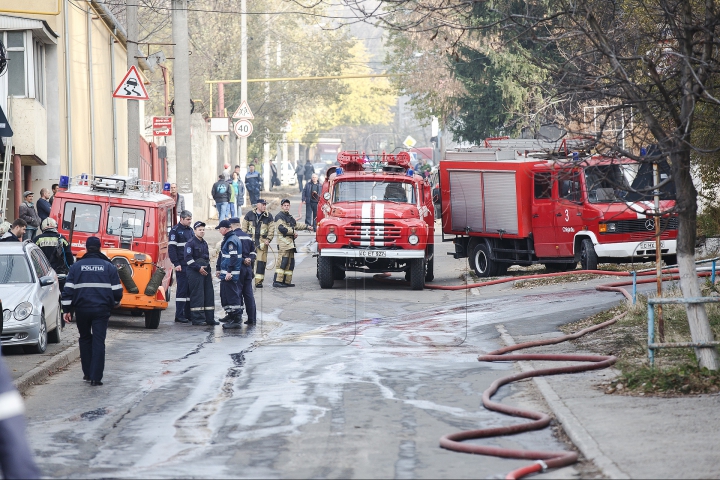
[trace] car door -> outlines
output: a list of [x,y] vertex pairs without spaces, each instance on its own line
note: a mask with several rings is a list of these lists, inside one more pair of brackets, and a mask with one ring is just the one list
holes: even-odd
[[561,257],[570,257],[574,255],[573,249],[574,239],[577,232],[582,229],[582,200],[580,178],[580,172],[576,170],[563,170],[558,173],[557,182],[558,200],[555,204],[555,237],[558,248],[558,252]]
[[[39,300],[42,305],[45,312],[46,325],[48,330],[52,330],[55,317],[57,313],[58,304],[59,288],[55,274],[41,250],[32,247],[29,252],[31,261],[36,277],[36,282]],[[44,286],[40,286],[40,278],[49,276],[53,276],[56,280],[52,285]]]
[[557,200],[557,190],[555,184],[555,178],[551,172],[544,171],[540,172],[537,171],[533,173],[533,189],[532,222],[533,235],[535,252],[537,257],[542,258],[557,257],[559,254],[556,241],[555,224],[555,204]]

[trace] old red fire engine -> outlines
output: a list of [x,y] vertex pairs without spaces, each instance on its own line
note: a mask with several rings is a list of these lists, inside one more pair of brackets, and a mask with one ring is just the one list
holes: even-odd
[[410,169],[410,155],[406,152],[368,156],[357,152],[341,152],[338,156],[339,167],[328,168],[318,208],[317,240],[318,244],[318,277],[321,288],[332,288],[335,279],[344,279],[346,270],[375,273],[404,271],[412,289],[421,290],[425,282],[433,280],[434,228],[434,213],[430,185]]
[[[468,257],[470,266],[480,278],[503,274],[509,266],[542,263],[550,270],[560,271],[575,269],[579,261],[583,269],[596,269],[599,262],[618,262],[655,258],[656,251],[653,194],[653,165],[629,159],[582,153],[583,140],[550,143],[531,139],[487,139],[485,146],[447,152],[440,164],[440,176],[443,235],[454,235],[455,258]],[[678,221],[675,215],[665,213],[658,218],[661,223],[661,255],[668,262],[675,263]],[[674,184],[667,183],[660,193],[660,212],[671,212],[675,204]],[[669,171],[666,164],[660,163],[660,176],[665,180]]]

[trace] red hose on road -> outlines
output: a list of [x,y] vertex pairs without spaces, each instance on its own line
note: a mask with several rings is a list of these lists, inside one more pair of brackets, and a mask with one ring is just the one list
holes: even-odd
[[545,428],[550,422],[552,418],[547,414],[505,405],[492,401],[491,398],[501,386],[516,381],[532,377],[572,373],[606,368],[616,363],[616,357],[610,356],[555,354],[523,354],[506,356],[505,353],[527,348],[559,343],[576,338],[614,324],[626,314],[624,313],[606,322],[587,328],[570,335],[540,341],[528,342],[503,348],[478,357],[478,361],[505,361],[528,360],[590,362],[585,364],[536,370],[514,374],[495,380],[483,394],[483,404],[487,409],[513,416],[531,419],[532,422],[516,425],[467,431],[446,435],[440,439],[440,447],[460,452],[495,456],[507,458],[532,459],[537,460],[534,464],[514,470],[507,475],[506,479],[515,479],[550,468],[556,468],[572,464],[577,461],[578,456],[576,452],[561,451],[522,450],[462,443],[466,440],[509,435]]

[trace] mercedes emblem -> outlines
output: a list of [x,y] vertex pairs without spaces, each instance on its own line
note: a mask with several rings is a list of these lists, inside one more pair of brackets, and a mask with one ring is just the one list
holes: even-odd
[[647,219],[644,224],[646,229],[646,230],[651,231],[655,229],[655,224],[654,219]]

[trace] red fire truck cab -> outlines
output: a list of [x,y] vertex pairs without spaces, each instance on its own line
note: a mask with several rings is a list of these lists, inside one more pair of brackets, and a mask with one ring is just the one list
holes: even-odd
[[[441,202],[443,235],[454,235],[455,258],[468,258],[470,266],[480,278],[504,274],[509,266],[542,263],[550,270],[561,271],[575,269],[579,261],[583,269],[596,269],[599,262],[619,263],[634,260],[654,259],[656,250],[654,205],[652,201],[653,170],[651,163],[640,163],[630,159],[573,153],[563,144],[564,151],[549,154],[538,146],[538,140],[495,139],[484,147],[448,152],[440,163]],[[678,218],[674,214],[666,213],[661,216],[661,255],[668,262],[675,263]],[[671,183],[664,186],[660,194],[660,212],[671,212],[675,204],[674,187]],[[660,177],[667,178],[668,171],[666,163]]]
[[148,254],[167,272],[162,284],[166,293],[171,282],[173,268],[168,255],[168,232],[172,225],[174,200],[163,192],[161,183],[144,181],[129,177],[111,176],[93,176],[84,175],[66,179],[67,183],[61,179],[60,188],[54,197],[50,216],[58,222],[58,231],[71,241],[72,252],[76,255],[85,248],[85,242],[91,235],[100,238],[103,249],[121,248]]
[[357,152],[341,152],[338,156],[339,167],[330,167],[327,172],[318,207],[317,239],[318,249],[318,277],[321,288],[332,288],[334,280],[345,278],[345,271],[357,271],[369,273],[404,272],[413,289],[421,291],[425,282],[433,280],[434,246],[434,212],[429,184],[410,169],[410,155],[406,152],[368,156]]

